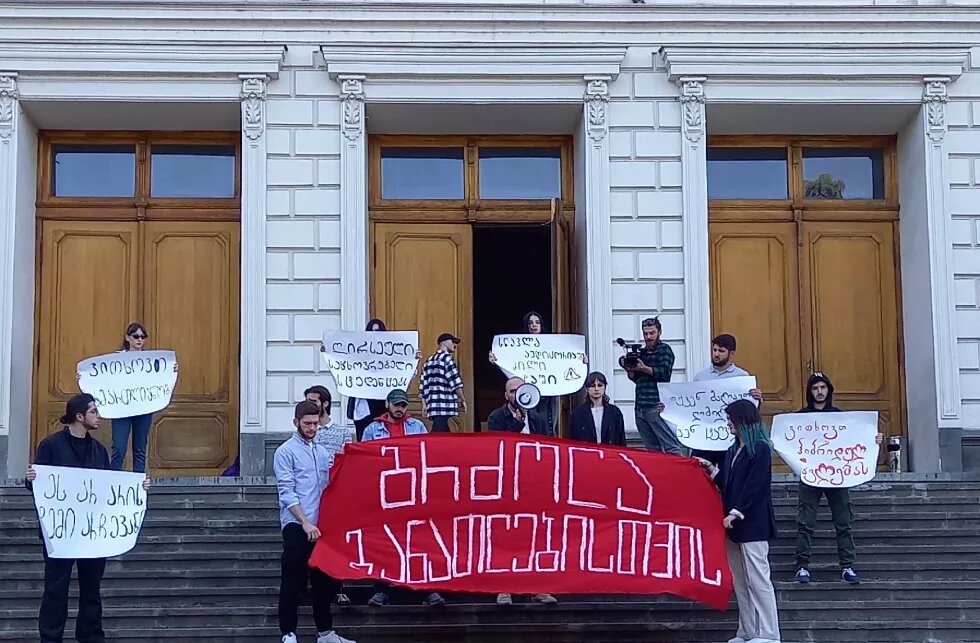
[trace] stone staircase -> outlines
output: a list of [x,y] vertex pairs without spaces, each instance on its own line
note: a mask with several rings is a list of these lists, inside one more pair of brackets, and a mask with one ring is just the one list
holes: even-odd
[[[826,506],[822,507],[814,546],[813,581],[808,587],[786,581],[793,575],[795,484],[781,476],[774,489],[780,535],[771,552],[784,642],[980,642],[980,477],[907,475],[883,476],[853,492],[862,586],[850,588],[839,581],[834,536]],[[109,561],[103,586],[105,627],[111,641],[149,643],[181,639],[229,643],[278,641],[276,605],[280,543],[274,486],[263,479],[157,481],[150,494],[149,509],[138,547],[124,558]],[[364,608],[370,586],[358,582],[347,589],[356,606],[335,611],[338,631],[363,643],[411,642],[497,643],[566,642],[726,642],[735,631],[734,605],[724,614],[671,596],[564,596],[558,606],[531,605],[518,597],[511,608],[497,608],[492,596],[452,595],[445,609],[426,609],[409,596],[389,608]],[[43,570],[31,498],[17,481],[0,485],[0,641],[37,641],[36,620]],[[301,641],[314,641],[308,607],[302,615]],[[76,609],[73,583],[71,610]]]

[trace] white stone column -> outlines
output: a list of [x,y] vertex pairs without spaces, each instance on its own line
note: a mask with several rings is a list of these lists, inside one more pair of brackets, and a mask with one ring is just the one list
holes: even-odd
[[613,386],[612,374],[616,365],[613,350],[613,340],[611,276],[611,235],[610,222],[611,212],[608,108],[610,76],[585,76],[584,119],[586,133],[584,167],[586,239],[585,269],[588,301],[579,303],[588,306],[587,342],[591,369],[606,373],[612,390]]
[[685,313],[685,344],[688,380],[697,369],[697,365],[709,358],[711,332],[707,180],[706,175],[706,146],[704,88],[705,77],[680,77],[678,81],[682,111],[682,160],[683,237]]
[[[266,382],[266,198],[267,187],[266,86],[268,77],[260,75],[241,75],[242,145],[241,263],[240,358],[240,425],[243,433],[261,433],[265,430]],[[257,453],[241,454],[242,475],[262,475],[264,468],[264,454],[260,448]]]
[[367,321],[368,311],[368,257],[367,166],[364,106],[365,101],[364,84],[365,77],[361,75],[339,75],[337,79],[340,85],[340,121],[342,134],[340,156],[341,165],[340,180],[341,220],[341,327],[348,330],[361,330]]
[[[14,247],[16,212],[16,190],[19,96],[16,79],[17,73],[0,72],[0,290],[3,294],[0,298],[0,478],[7,476],[7,451],[10,428],[11,362],[13,334]],[[29,376],[27,373],[18,373],[19,377]]]
[[946,168],[947,156],[944,144],[947,130],[946,113],[948,77],[925,77],[923,95],[925,126],[925,156],[928,230],[931,276],[931,304],[933,312],[933,345],[936,369],[937,410],[939,427],[959,428],[961,408],[960,387],[956,341],[953,258],[950,229],[951,219],[946,206],[948,183]]

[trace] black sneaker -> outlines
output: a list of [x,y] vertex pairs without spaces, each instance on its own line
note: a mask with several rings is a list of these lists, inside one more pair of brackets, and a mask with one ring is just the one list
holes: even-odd
[[445,599],[439,594],[435,592],[430,592],[425,598],[422,602],[423,605],[429,607],[437,607],[444,606],[446,603]]
[[368,604],[369,606],[378,607],[386,606],[390,604],[390,600],[386,593],[381,592],[377,592],[369,599]]
[[349,597],[344,593],[338,593],[335,598],[336,604],[341,607],[346,607],[351,605],[351,601]]
[[852,585],[857,585],[861,583],[859,576],[851,567],[847,567],[842,569],[841,577],[843,582]]
[[811,579],[811,575],[807,568],[802,567],[797,570],[794,579],[795,582],[805,584],[809,583]]

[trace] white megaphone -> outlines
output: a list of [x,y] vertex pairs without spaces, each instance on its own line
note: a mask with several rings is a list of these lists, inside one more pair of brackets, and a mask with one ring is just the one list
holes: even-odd
[[525,410],[529,410],[535,408],[541,400],[541,394],[538,388],[532,384],[528,383],[523,383],[515,392],[515,402],[517,406]]

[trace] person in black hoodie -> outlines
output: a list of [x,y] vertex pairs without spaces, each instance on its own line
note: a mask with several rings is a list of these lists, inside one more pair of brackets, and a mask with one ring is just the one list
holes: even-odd
[[[827,497],[836,534],[842,581],[853,585],[860,584],[860,578],[853,568],[856,552],[852,531],[853,516],[848,488],[820,488],[807,485],[801,481],[798,490],[798,504],[796,552],[796,572],[794,580],[799,583],[809,583],[811,576],[808,568],[817,510],[822,494]],[[807,404],[798,413],[839,412],[843,410],[833,405],[834,386],[825,373],[815,372],[808,379],[806,390]],[[876,437],[876,443],[880,444],[883,437],[879,432]]]
[[[67,618],[69,586],[73,567],[77,567],[79,595],[75,632],[75,638],[80,643],[105,643],[105,635],[102,625],[101,583],[106,563],[106,558],[76,559],[58,559],[49,557],[45,548],[43,554],[45,563],[44,590],[38,616],[40,643],[62,643]],[[65,414],[60,420],[65,428],[46,438],[39,444],[35,453],[34,464],[103,470],[111,470],[109,455],[105,447],[91,436],[90,432],[99,428],[99,417],[94,397],[89,394],[79,394],[67,401]],[[37,474],[32,465],[27,469],[26,486],[31,491]],[[144,490],[149,487],[149,477],[143,481]]]

